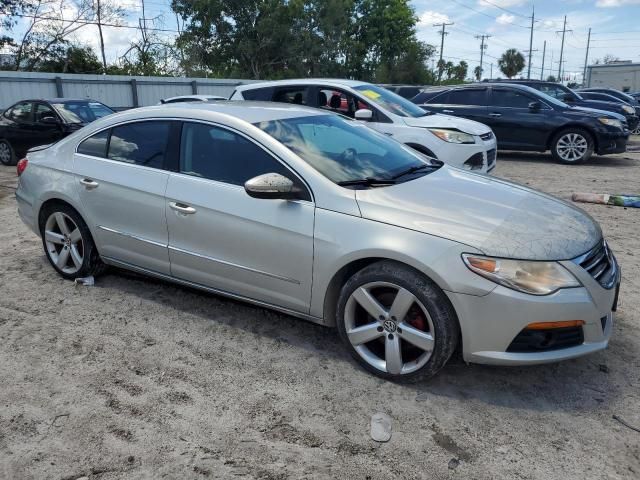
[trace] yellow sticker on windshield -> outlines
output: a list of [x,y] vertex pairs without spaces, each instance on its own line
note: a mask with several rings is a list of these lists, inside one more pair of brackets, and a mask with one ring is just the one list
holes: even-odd
[[374,100],[380,97],[381,95],[378,93],[374,91],[370,90],[362,90],[361,93],[367,97]]

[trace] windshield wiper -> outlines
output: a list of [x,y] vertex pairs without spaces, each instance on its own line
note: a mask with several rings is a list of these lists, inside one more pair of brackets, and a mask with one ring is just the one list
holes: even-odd
[[382,179],[367,177],[368,178],[357,179],[338,182],[336,183],[340,186],[356,186],[360,185],[365,186],[388,185],[393,185],[397,183],[394,179]]
[[394,180],[406,175],[426,169],[435,169],[439,168],[438,166],[426,164],[420,164],[422,165],[413,166],[391,177]]

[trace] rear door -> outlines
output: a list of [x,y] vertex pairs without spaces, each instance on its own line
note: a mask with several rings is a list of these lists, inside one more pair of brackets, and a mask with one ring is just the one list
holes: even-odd
[[91,225],[100,254],[110,259],[164,274],[169,274],[168,237],[165,213],[165,192],[169,175],[164,167],[177,149],[176,133],[179,123],[165,120],[148,120],[122,124],[95,134],[82,142],[78,147],[73,166],[85,220]]
[[453,89],[439,95],[430,100],[427,107],[430,111],[462,117],[482,123],[487,123],[487,110],[488,100],[486,87]]
[[37,145],[37,140],[32,129],[33,121],[33,102],[20,102],[12,107],[4,116],[9,120],[6,123],[4,138],[9,141],[18,159],[22,158],[26,153],[27,150],[33,146]]
[[[166,192],[166,215],[169,232],[169,249],[172,276],[233,294],[307,313],[310,304],[313,255],[313,231],[315,210],[310,191],[297,175],[261,146],[236,131],[208,123],[184,122],[182,130],[178,173],[171,173]],[[306,192],[306,200],[294,201],[255,199],[246,194],[243,185],[247,180],[263,173],[280,173],[293,180]]]
[[[496,136],[499,148],[518,148],[545,149],[548,135],[553,128],[548,116],[552,111],[547,105],[541,102],[539,98],[531,96],[527,93],[513,88],[494,86],[491,92],[490,103],[487,123],[493,130]],[[533,102],[539,102],[541,109],[533,110],[528,107]]]

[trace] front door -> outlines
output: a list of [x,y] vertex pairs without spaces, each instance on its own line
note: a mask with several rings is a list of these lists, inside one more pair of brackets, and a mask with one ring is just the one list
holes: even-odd
[[179,123],[159,120],[128,123],[97,133],[80,144],[74,159],[74,170],[80,199],[85,219],[92,229],[101,256],[164,274],[170,274],[167,244],[168,237],[165,213],[165,192],[169,175],[164,168],[172,149],[171,138],[175,138],[174,128],[179,127]]
[[314,205],[308,192],[306,200],[294,201],[257,199],[249,196],[244,189],[243,184],[252,177],[266,173],[280,173],[293,180],[307,193],[308,189],[294,173],[261,147],[234,131],[205,123],[185,122],[182,127],[180,153],[179,172],[170,174],[166,195],[166,215],[169,232],[169,251],[172,275],[178,278],[234,294],[305,313],[309,311],[313,258]]
[[[488,118],[485,123],[492,128],[496,136],[499,148],[503,149],[514,148],[522,148],[545,149],[547,136],[549,131],[549,107],[541,103],[538,99],[518,90],[495,86],[492,90]],[[539,102],[541,108],[537,110],[533,110],[528,107],[533,102]]]

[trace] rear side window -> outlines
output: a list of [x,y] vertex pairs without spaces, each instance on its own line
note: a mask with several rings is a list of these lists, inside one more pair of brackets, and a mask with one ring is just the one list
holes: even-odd
[[494,89],[492,93],[492,105],[498,107],[523,108],[528,108],[529,103],[533,102],[534,99],[515,90],[499,89]]
[[78,147],[77,152],[81,154],[104,158],[106,155],[107,146],[110,130],[104,130],[84,140]]
[[483,106],[487,105],[485,92],[487,91],[483,89],[462,89],[458,90],[453,90],[449,92],[447,104],[468,105]]
[[266,87],[264,88],[260,88],[242,91],[242,96],[245,100],[264,101],[272,101],[273,87]]
[[[293,181],[304,191],[308,191],[296,176],[281,163],[264,150],[240,135],[225,129],[209,125],[194,123],[183,123],[180,153],[180,172],[186,174],[230,184],[242,186],[248,180],[256,176],[267,173],[280,173]],[[310,195],[306,199],[310,201]]]
[[21,123],[30,122],[33,103],[29,102],[21,102],[13,107],[6,115],[7,117],[16,122]]
[[273,97],[273,101],[277,102],[307,105],[307,88],[303,86],[296,87],[277,88]]
[[128,124],[113,128],[108,148],[108,159],[154,168],[163,168],[164,161],[166,154],[171,122],[163,121],[149,121]]

